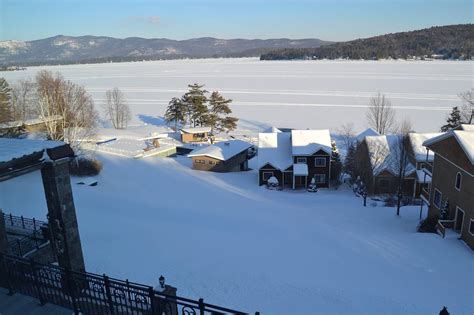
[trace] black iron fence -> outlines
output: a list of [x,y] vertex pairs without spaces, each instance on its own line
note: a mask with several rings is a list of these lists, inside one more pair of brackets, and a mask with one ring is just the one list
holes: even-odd
[[37,220],[33,218],[32,219],[28,218],[24,218],[23,216],[15,216],[11,214],[9,214],[3,213],[4,220],[5,222],[5,226],[8,228],[14,228],[23,230],[34,231],[40,231],[41,228],[47,226],[47,222]]
[[90,273],[81,273],[68,270],[57,266],[41,264],[12,255],[0,253],[0,286],[7,288],[10,294],[17,292],[37,298],[41,304],[50,303],[58,305],[74,310],[74,314],[102,314],[109,315],[120,314],[167,315],[242,314],[246,313],[206,303],[203,299],[195,300],[167,294],[157,291],[149,286],[111,278]]

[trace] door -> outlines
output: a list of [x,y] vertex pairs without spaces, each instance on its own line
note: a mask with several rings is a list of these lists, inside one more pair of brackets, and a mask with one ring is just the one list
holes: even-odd
[[464,211],[458,207],[456,208],[456,213],[455,228],[454,228],[457,232],[461,233],[464,219]]

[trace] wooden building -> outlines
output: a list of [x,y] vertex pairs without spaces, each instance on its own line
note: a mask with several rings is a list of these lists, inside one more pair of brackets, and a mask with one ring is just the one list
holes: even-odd
[[229,141],[224,141],[199,149],[195,150],[188,155],[188,157],[192,158],[192,165],[193,169],[205,171],[224,172],[246,171],[248,168],[249,150],[252,146],[252,144],[241,140],[231,140]]
[[199,142],[203,142],[208,141],[210,135],[211,129],[210,127],[195,127],[193,128],[185,128],[181,129],[181,142],[186,143]]
[[[428,161],[425,170],[432,177],[431,184],[428,189],[424,189],[421,195],[424,203],[428,205],[428,217],[438,220],[438,231],[445,235],[449,230],[453,231],[474,250],[474,131],[458,130],[453,130],[428,140],[423,143],[430,151],[434,152],[434,158],[432,162]],[[440,212],[447,206],[447,213],[445,218],[440,219]]]
[[[362,142],[357,145],[356,158],[356,165],[357,173],[366,185],[369,194],[393,194],[397,193],[399,184],[400,162],[401,147],[406,143],[401,143],[402,139],[396,135],[384,135],[382,136],[366,136]],[[404,163],[404,179],[402,185],[402,189],[406,195],[413,195],[416,178],[416,170],[414,165],[409,160]]]
[[330,177],[331,151],[331,138],[328,130],[291,130],[291,132],[272,132],[259,134],[258,162],[259,168],[259,185],[266,184],[269,178],[273,176],[277,178],[282,187],[290,187],[294,189],[298,187],[306,188],[314,177],[318,187],[329,187]]

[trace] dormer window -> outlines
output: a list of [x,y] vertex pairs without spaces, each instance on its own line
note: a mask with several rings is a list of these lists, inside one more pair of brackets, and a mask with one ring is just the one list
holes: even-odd
[[305,157],[297,157],[296,161],[298,165],[299,164],[306,164],[307,162],[307,158]]
[[460,191],[461,189],[462,176],[461,173],[458,172],[456,175],[455,186],[456,190]]

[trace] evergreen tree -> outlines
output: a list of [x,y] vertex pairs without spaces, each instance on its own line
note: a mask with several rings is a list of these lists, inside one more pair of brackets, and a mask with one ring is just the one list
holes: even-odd
[[186,122],[186,107],[182,100],[175,97],[170,101],[165,113],[164,118],[167,123],[168,123],[174,122],[174,126],[175,132],[178,128],[178,124],[185,124]]
[[11,105],[12,96],[11,95],[11,89],[8,84],[6,80],[4,78],[0,78],[0,123],[8,122],[12,120]]
[[440,219],[443,220],[447,219],[449,210],[449,200],[447,199],[444,204],[440,211]]
[[212,135],[215,131],[220,132],[228,132],[234,130],[236,127],[238,119],[233,117],[227,116],[232,113],[232,111],[229,106],[233,99],[225,99],[219,92],[215,91],[211,95],[209,99],[209,112],[207,116],[206,123],[211,129],[211,133]]
[[197,83],[191,84],[193,85],[188,85],[189,91],[183,95],[182,100],[186,107],[187,117],[191,126],[195,127],[204,125],[207,119],[208,113],[206,92],[207,93],[209,92],[203,89],[204,85],[200,85]]
[[453,107],[452,111],[450,115],[447,120],[447,124],[446,124],[441,127],[441,131],[444,132],[451,130],[461,125],[462,122],[461,117],[461,113],[458,107]]
[[344,172],[351,176],[351,180],[355,180],[356,166],[356,148],[354,144],[355,143],[350,143],[345,160],[344,165]]
[[341,161],[339,152],[337,148],[336,143],[335,141],[332,141],[331,146],[332,146],[331,159],[331,180],[338,181],[342,170],[342,163]]

